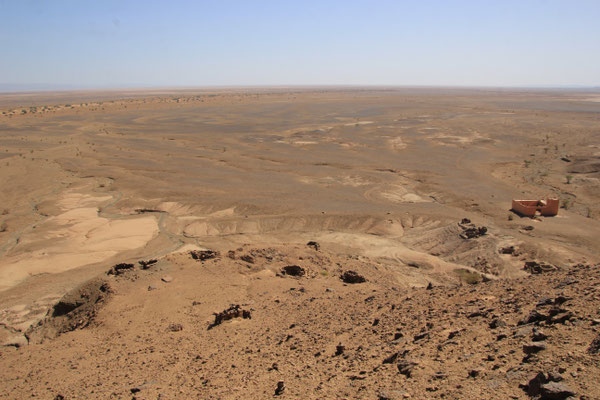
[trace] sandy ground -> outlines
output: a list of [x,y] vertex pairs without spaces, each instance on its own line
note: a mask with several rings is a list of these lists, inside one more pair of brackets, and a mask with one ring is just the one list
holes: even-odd
[[[575,265],[595,266],[599,261],[600,106],[590,93],[433,89],[290,89],[279,88],[211,91],[0,94],[0,335],[2,364],[20,366],[4,378],[2,397],[63,396],[70,398],[237,398],[247,392],[249,398],[271,397],[278,380],[262,373],[252,376],[249,372],[276,363],[285,371],[286,390],[280,395],[295,398],[306,392],[308,398],[381,398],[381,390],[401,390],[400,398],[478,398],[489,381],[461,377],[434,385],[418,378],[413,389],[385,374],[359,385],[371,365],[365,358],[381,356],[383,342],[370,338],[368,354],[352,361],[356,378],[347,378],[348,365],[299,361],[318,352],[335,352],[336,342],[355,341],[353,333],[366,317],[335,308],[360,302],[372,292],[384,308],[415,292],[424,304],[436,300],[435,313],[446,306],[440,296],[467,298],[469,287],[483,297],[515,285],[527,286],[526,260],[555,266],[554,274],[566,274]],[[54,319],[59,298],[99,276],[109,281],[111,291],[81,327],[55,338],[41,333]],[[287,332],[294,303],[315,315],[300,313],[303,326],[317,346],[279,352],[269,343]],[[557,217],[522,218],[509,211],[512,198],[542,199],[548,196],[560,197],[562,206]],[[518,377],[495,377],[499,398],[528,396],[515,382],[537,368],[548,368],[563,354],[557,351],[548,361],[520,364]],[[252,308],[252,326],[242,319],[205,331],[213,314],[232,304]],[[577,370],[585,365],[568,361],[575,374],[567,379],[579,395],[600,396],[585,383],[598,378],[598,358],[586,374]],[[286,263],[304,265],[312,274],[299,298],[286,286],[300,287],[296,280],[279,276]],[[105,274],[113,265],[157,258],[157,267],[114,277]],[[587,308],[572,325],[585,343],[595,328],[584,329],[576,322],[598,319],[598,307]],[[191,249],[213,249],[221,254],[207,269],[188,255]],[[346,269],[358,270],[368,278],[364,285],[343,285],[338,276]],[[469,224],[459,224],[466,217],[474,227],[487,227],[486,235],[468,240],[460,236]],[[183,323],[183,331],[165,334],[167,323]],[[104,380],[109,372],[125,368],[131,373]],[[482,350],[460,342],[465,353],[479,354]],[[552,285],[552,277],[535,277],[537,284]],[[240,353],[254,354],[264,345],[266,355],[242,357]],[[318,241],[321,251],[306,248],[307,241]],[[249,253],[252,263],[227,252]],[[501,254],[501,248],[518,247],[516,254]],[[192,346],[215,346],[193,355]],[[131,387],[144,384],[153,389],[130,392]],[[271,303],[279,298],[288,308],[280,310]],[[216,360],[225,347],[230,361]],[[171,374],[159,376],[168,359]],[[377,386],[377,379],[391,379],[389,385]],[[231,388],[224,376],[239,378]],[[463,368],[481,368],[464,360]],[[498,366],[505,374],[515,365]],[[439,364],[451,368],[447,357]],[[430,284],[440,292],[424,290]],[[191,357],[201,360],[192,368]],[[193,379],[184,372],[193,368]]]

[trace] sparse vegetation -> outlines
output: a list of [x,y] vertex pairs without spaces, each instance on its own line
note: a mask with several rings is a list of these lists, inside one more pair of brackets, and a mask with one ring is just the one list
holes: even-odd
[[561,205],[560,207],[564,209],[568,209],[572,207],[573,203],[573,201],[571,198],[567,197],[561,200]]

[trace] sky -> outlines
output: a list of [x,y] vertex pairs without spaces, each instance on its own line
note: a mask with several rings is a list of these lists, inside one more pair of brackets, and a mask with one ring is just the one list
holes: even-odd
[[314,0],[199,0],[195,1],[111,0],[0,0],[0,90],[206,86],[347,85],[542,87],[600,87],[600,0],[472,0],[413,0]]

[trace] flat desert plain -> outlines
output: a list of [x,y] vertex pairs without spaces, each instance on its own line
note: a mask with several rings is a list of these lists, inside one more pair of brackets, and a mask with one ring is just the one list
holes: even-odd
[[[381,88],[252,88],[0,94],[0,344],[0,397],[58,399],[175,399],[355,398],[359,399],[600,398],[600,103],[597,91]],[[549,199],[560,199],[558,216],[526,218],[510,211],[512,199]]]

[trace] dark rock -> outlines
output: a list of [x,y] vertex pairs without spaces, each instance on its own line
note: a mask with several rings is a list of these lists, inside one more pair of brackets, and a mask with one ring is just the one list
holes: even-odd
[[338,344],[336,347],[335,357],[343,354],[345,350],[345,346]]
[[414,370],[414,369],[418,364],[414,362],[403,360],[398,362],[397,367],[400,373],[410,378]]
[[109,275],[120,275],[128,271],[133,270],[134,266],[134,264],[122,263],[120,263],[115,265],[106,273]]
[[429,282],[426,288],[426,290],[430,290],[433,289],[433,284],[430,282]]
[[520,386],[525,389],[528,395],[532,397],[540,395],[541,390],[541,386],[547,382],[546,376],[542,372],[538,372],[536,375],[529,379],[527,384]]
[[528,272],[532,274],[539,274],[554,271],[557,269],[555,266],[548,264],[543,263],[539,263],[535,261],[527,261],[529,262],[525,262],[523,269]]
[[565,162],[570,163],[571,161],[572,160],[566,157],[561,157],[560,159]]
[[173,281],[173,278],[171,276],[167,275],[168,276],[164,276],[161,278],[161,282],[162,281],[166,283],[169,283]]
[[546,349],[546,344],[543,342],[533,342],[523,345],[523,351],[527,354],[534,354]]
[[178,332],[183,330],[183,325],[181,324],[170,324],[167,328],[168,331],[173,332]]
[[138,261],[138,262],[143,270],[145,270],[147,269],[152,265],[158,262],[158,260],[156,259],[151,259],[146,261],[142,260]]
[[365,278],[354,271],[348,270],[350,271],[346,271],[341,275],[340,279],[346,283],[354,284],[358,283],[362,283],[367,282]]
[[528,316],[518,322],[518,325],[522,325],[539,322],[548,320],[550,317],[546,315],[542,314],[535,310],[532,310]]
[[218,252],[210,250],[193,250],[189,252],[193,259],[201,261],[202,261],[215,258],[220,254]]
[[415,342],[422,339],[429,337],[429,333],[427,332],[422,333],[418,334],[413,337],[413,341]]
[[575,393],[568,387],[566,385],[554,382],[550,382],[542,385],[540,391],[541,395],[541,399],[546,400],[563,400],[575,395]]
[[233,305],[227,309],[223,311],[218,313],[214,313],[215,318],[214,322],[208,327],[209,330],[219,325],[224,321],[229,320],[236,318],[251,319],[251,315],[250,311],[242,309],[240,305]]
[[553,304],[553,300],[552,299],[548,297],[543,297],[545,298],[540,299],[536,305],[536,307],[542,307],[544,306]]
[[532,340],[535,342],[543,341],[547,339],[549,337],[541,331],[535,330],[534,331],[532,335]]
[[254,258],[250,255],[244,255],[240,257],[241,260],[248,263],[252,264],[256,263],[255,262]]
[[318,242],[314,241],[310,241],[306,244],[308,247],[312,247],[312,248],[317,251],[320,250],[320,244]]
[[400,353],[396,352],[392,354],[384,359],[382,363],[385,364],[390,364],[394,363],[397,359]]
[[494,318],[489,324],[490,329],[496,329],[496,328],[505,326],[506,324],[504,321],[498,318]]
[[480,375],[482,371],[479,369],[473,369],[469,371],[468,376],[472,378],[474,378]]
[[275,393],[273,393],[277,396],[281,395],[284,391],[285,390],[285,386],[284,381],[279,381],[275,390]]
[[591,354],[599,354],[600,352],[600,334],[598,334],[594,340],[591,343],[587,350],[588,353]]
[[502,254],[515,254],[516,250],[514,246],[511,245],[511,246],[504,247],[500,249],[499,248],[499,253]]
[[553,372],[548,373],[548,380],[554,382],[559,382],[563,380],[563,378],[561,374],[557,372],[553,371]]
[[304,276],[305,274],[305,269],[297,265],[291,265],[283,267],[281,273],[285,275],[295,276],[297,277]]
[[486,235],[487,231],[487,227],[484,226],[480,227],[471,226],[469,227],[461,226],[463,230],[463,231],[460,235],[461,238],[466,239],[472,239],[480,237]]

